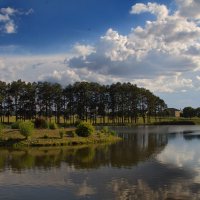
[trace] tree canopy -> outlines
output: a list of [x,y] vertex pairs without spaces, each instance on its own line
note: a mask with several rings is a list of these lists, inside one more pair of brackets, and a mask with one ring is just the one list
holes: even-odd
[[144,122],[150,119],[151,116],[158,117],[162,115],[167,106],[164,101],[145,88],[140,88],[130,83],[116,83],[109,85],[102,85],[92,82],[77,82],[73,84],[70,84],[64,87],[57,83],[43,82],[32,83],[20,80],[7,83],[0,81],[0,119],[2,123],[6,118],[9,123],[10,116],[15,116],[17,120],[35,119],[37,117],[43,117],[50,120],[54,117],[57,123],[60,123],[61,116],[67,123],[74,124],[77,120],[89,121],[92,123],[105,123],[106,119],[111,123],[132,123],[137,122],[138,117],[142,117]]

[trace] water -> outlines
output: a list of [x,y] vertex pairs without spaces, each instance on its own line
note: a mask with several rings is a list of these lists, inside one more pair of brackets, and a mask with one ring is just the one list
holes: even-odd
[[18,150],[12,149],[0,149],[0,199],[7,200],[27,200],[44,199],[53,200],[57,199],[61,200],[72,199],[117,199],[121,200],[132,199],[146,200],[159,199],[200,199],[200,126],[153,126],[149,127],[127,128],[128,127],[114,128],[122,138],[123,136],[123,141],[112,145],[101,145],[85,146],[81,148],[75,147],[71,148],[67,147],[63,148],[30,148]]

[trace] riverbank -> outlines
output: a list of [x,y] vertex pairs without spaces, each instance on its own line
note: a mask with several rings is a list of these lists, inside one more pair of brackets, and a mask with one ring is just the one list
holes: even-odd
[[190,118],[192,119],[184,118],[177,118],[173,117],[175,118],[161,118],[156,120],[152,118],[148,121],[146,119],[145,123],[141,121],[141,118],[138,122],[134,123],[109,123],[99,124],[95,125],[100,127],[103,126],[130,126],[132,127],[137,126],[150,125],[148,126],[155,125],[200,125],[200,118]]
[[[0,146],[5,147],[16,147],[41,146],[66,146],[81,145],[88,144],[107,143],[111,143],[116,142],[121,140],[122,139],[116,136],[103,134],[94,133],[93,135],[87,137],[71,136],[65,135],[61,138],[59,133],[60,129],[53,130],[45,129],[35,129],[32,135],[27,139],[24,138],[17,129],[13,130],[14,129],[5,129],[1,135],[0,138]],[[73,128],[69,128],[64,130],[67,132],[70,132],[74,130]]]
[[154,122],[153,125],[199,125],[199,123],[195,123],[195,121],[191,120],[175,120],[173,121],[168,121]]

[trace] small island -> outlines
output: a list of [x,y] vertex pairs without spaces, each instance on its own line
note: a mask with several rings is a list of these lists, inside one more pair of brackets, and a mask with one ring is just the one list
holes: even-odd
[[48,124],[45,120],[41,118],[42,119],[36,119],[35,124],[30,121],[24,121],[26,122],[19,121],[13,124],[12,124],[10,128],[6,128],[1,125],[0,146],[7,147],[25,147],[38,146],[36,147],[43,146],[64,146],[81,145],[88,144],[107,143],[111,143],[116,142],[121,140],[116,134],[115,132],[111,130],[107,127],[103,127],[99,130],[96,130],[95,127],[88,123],[84,122],[79,122],[76,127],[66,128],[60,127],[54,122]]

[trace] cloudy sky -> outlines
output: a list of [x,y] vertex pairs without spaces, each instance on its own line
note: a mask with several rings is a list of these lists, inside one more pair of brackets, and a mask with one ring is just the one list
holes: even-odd
[[200,107],[200,6],[200,0],[136,0],[58,0],[19,0],[15,1],[11,0],[0,0],[0,80],[9,82],[14,80],[21,79],[27,81],[47,81],[58,82],[64,85],[78,81],[94,81],[104,84],[108,84],[119,81],[122,82],[130,82],[149,89],[165,100],[169,107],[173,107],[182,108],[186,106]]

